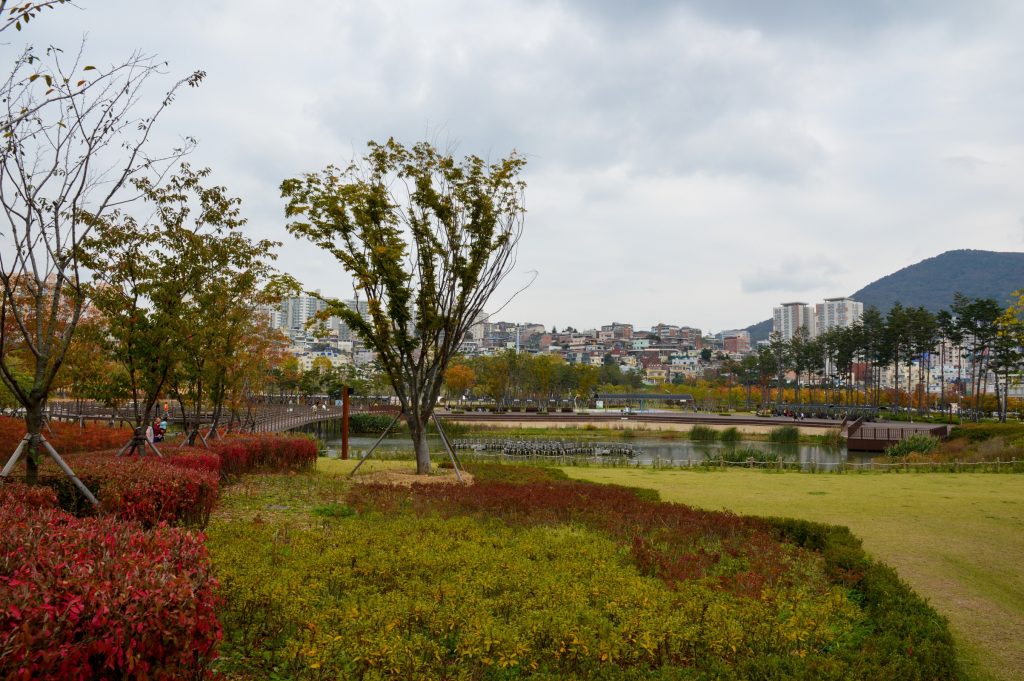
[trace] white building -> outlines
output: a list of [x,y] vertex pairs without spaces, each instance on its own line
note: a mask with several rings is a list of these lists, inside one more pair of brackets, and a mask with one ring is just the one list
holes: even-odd
[[298,334],[305,335],[307,322],[320,311],[326,309],[326,303],[318,297],[298,296],[285,299],[281,304],[282,327],[289,335]]
[[[354,333],[344,321],[336,317],[331,317],[327,323],[330,330],[338,336],[339,341],[348,342],[357,341],[358,339]],[[368,304],[365,300],[354,299],[342,301],[349,309],[356,310],[363,319],[369,319],[369,313]]]
[[807,303],[799,302],[789,302],[773,309],[773,333],[779,334],[783,340],[789,340],[794,336],[799,328],[803,328],[808,336],[813,335],[814,329],[811,308]]
[[266,319],[267,324],[270,329],[274,330],[283,328],[284,324],[284,316],[279,307],[275,307],[268,305],[258,305],[257,310],[258,314],[262,316]]
[[825,299],[823,303],[815,304],[814,327],[814,335],[820,335],[833,328],[849,328],[862,319],[864,308],[863,303],[844,297]]

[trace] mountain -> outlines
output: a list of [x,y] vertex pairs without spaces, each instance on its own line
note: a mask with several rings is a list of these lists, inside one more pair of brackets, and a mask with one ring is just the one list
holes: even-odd
[[[988,297],[994,298],[1002,305],[1006,305],[1013,291],[1024,288],[1024,253],[986,251],[965,249],[949,251],[909,266],[875,281],[852,294],[850,298],[864,303],[865,307],[875,307],[885,312],[897,301],[909,307],[923,306],[932,311],[948,308],[952,303],[954,294],[958,292],[971,298]],[[772,329],[771,319],[746,327],[753,341],[767,339]]]

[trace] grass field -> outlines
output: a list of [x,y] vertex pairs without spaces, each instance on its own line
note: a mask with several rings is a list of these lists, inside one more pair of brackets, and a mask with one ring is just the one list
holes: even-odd
[[969,672],[976,679],[1024,679],[1024,476],[1009,474],[877,473],[833,475],[728,470],[720,472],[663,471],[647,469],[564,468],[569,477],[656,489],[664,500],[715,510],[725,509],[742,514],[792,517],[849,526],[872,556],[896,568],[900,575],[949,619]]

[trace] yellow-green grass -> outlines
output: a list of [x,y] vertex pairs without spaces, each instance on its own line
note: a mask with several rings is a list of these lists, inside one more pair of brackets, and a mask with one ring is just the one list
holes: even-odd
[[896,568],[900,575],[949,619],[968,671],[975,679],[1024,679],[1024,476],[1009,474],[875,473],[835,475],[786,473],[781,474],[741,470],[708,473],[643,469],[564,468],[569,477],[656,489],[664,500],[716,510],[725,509],[741,514],[792,517],[849,526],[872,556]]

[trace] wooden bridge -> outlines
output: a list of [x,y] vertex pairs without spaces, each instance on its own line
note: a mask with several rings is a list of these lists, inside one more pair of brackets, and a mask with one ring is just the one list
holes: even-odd
[[[218,427],[230,432],[253,433],[283,432],[304,427],[312,424],[342,419],[342,407],[326,405],[279,404],[263,404],[241,414],[226,413]],[[49,404],[47,411],[49,418],[62,421],[97,421],[124,426],[132,426],[135,422],[135,413],[132,407],[112,408],[93,403],[58,402]],[[357,406],[350,409],[350,413],[377,413],[393,415],[398,413],[399,408],[390,406]],[[168,422],[172,424],[182,424],[186,421],[175,404],[169,409]],[[211,426],[213,419],[213,412],[203,412],[199,419],[205,428]],[[161,408],[154,410],[153,418],[160,419],[165,416]]]

